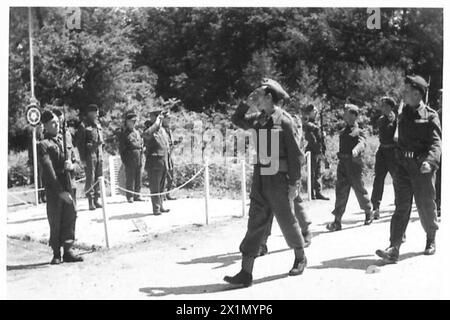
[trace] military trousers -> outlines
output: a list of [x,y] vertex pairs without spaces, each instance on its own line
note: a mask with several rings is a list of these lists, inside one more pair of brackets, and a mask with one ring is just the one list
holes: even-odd
[[142,155],[141,150],[138,149],[126,151],[126,154],[122,160],[125,167],[126,183],[126,189],[135,192],[135,193],[127,192],[126,193],[127,200],[133,198],[135,199],[140,197],[136,193],[140,193],[141,189],[142,177]]
[[395,173],[396,165],[396,161],[394,150],[393,148],[379,148],[376,154],[375,171],[375,176],[373,184],[373,188],[371,198],[371,202],[374,210],[379,209],[381,202],[384,190],[385,179],[388,172],[393,179]]
[[312,189],[311,191],[313,196],[321,193],[322,186],[321,182],[322,174],[322,155],[320,154],[315,154],[311,153],[311,179]]
[[[150,190],[152,194],[156,193],[160,193],[164,192],[165,182],[166,184],[167,168],[167,159],[163,156],[148,156],[146,163],[146,168],[149,178],[149,184]],[[164,195],[156,195],[151,197],[153,209],[153,212],[159,212],[164,208],[163,203]]]
[[75,238],[76,209],[75,202],[68,204],[61,199],[58,194],[51,191],[46,190],[47,201],[46,205],[47,209],[47,214],[50,230],[50,234],[49,245],[54,249],[58,249],[65,244],[74,242]]
[[360,159],[350,158],[339,160],[337,171],[337,179],[335,191],[336,198],[335,203],[335,207],[332,213],[339,220],[341,219],[345,211],[351,189],[353,189],[359,203],[360,208],[366,213],[371,211],[372,209],[368,193],[364,185],[362,173],[363,173],[363,165]]
[[99,152],[94,152],[87,155],[85,171],[86,179],[85,187],[85,191],[86,197],[91,198],[100,198],[100,187],[98,183],[92,188],[93,185],[97,182],[99,177],[103,175],[102,170],[103,172],[103,161]]
[[435,185],[436,197],[436,202],[437,210],[440,214],[441,206],[441,171],[442,163],[440,163],[439,167],[436,173],[436,181]]
[[267,235],[267,231],[274,215],[275,216],[285,239],[290,248],[299,249],[304,247],[304,239],[301,232],[300,226],[288,197],[288,181],[287,174],[280,172],[274,175],[261,175],[259,166],[255,166],[250,196],[250,205],[248,222],[246,234],[240,245],[240,251],[244,256],[257,257],[259,252],[260,247]]
[[395,211],[391,219],[390,234],[390,239],[391,245],[399,247],[402,242],[402,237],[406,230],[410,218],[413,196],[415,201],[421,223],[426,233],[429,238],[434,238],[435,234],[438,229],[436,206],[435,199],[436,194],[435,187],[435,171],[429,173],[423,174],[419,172],[419,167],[414,159],[406,159],[398,163],[394,180],[395,202]]

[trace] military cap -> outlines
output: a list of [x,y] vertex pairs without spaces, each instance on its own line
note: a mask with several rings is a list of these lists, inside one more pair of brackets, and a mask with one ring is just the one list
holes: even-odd
[[290,98],[288,94],[277,81],[268,78],[264,78],[260,85],[263,87],[267,87],[271,90],[276,93],[277,97],[279,100],[288,99]]
[[53,119],[55,115],[52,111],[48,110],[47,110],[43,112],[41,118],[41,123],[45,124],[46,123]]
[[345,104],[344,109],[345,107],[345,110],[349,111],[349,112],[354,114],[357,115],[359,114],[359,107],[353,104]]
[[381,99],[381,101],[387,103],[392,109],[396,110],[398,107],[396,102],[394,98],[387,96],[383,96]]
[[308,113],[309,113],[315,110],[317,111],[317,108],[312,104],[308,104],[305,109],[305,112]]
[[425,79],[424,80],[421,76],[415,75],[411,76],[407,76],[406,79],[406,83],[410,84],[412,87],[422,92],[422,94],[425,94],[428,87],[428,84]]
[[87,107],[86,112],[95,112],[99,111],[98,106],[95,104],[89,104]]
[[137,118],[137,114],[135,112],[131,111],[127,113],[126,116],[126,120],[136,119]]

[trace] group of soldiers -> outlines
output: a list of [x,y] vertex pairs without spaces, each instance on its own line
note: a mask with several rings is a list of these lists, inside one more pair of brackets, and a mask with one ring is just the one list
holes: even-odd
[[[86,178],[85,185],[85,192],[89,205],[89,210],[94,210],[103,206],[99,203],[100,195],[100,188],[98,182],[103,172],[103,155],[104,141],[102,128],[98,120],[99,112],[97,105],[92,104],[87,107],[85,116],[74,136],[67,130],[63,112],[58,108],[43,111],[41,118],[41,127],[37,149],[38,157],[39,178],[45,191],[45,198],[41,198],[47,205],[47,215],[50,227],[50,237],[49,244],[53,251],[53,257],[50,264],[59,264],[63,262],[76,262],[83,261],[82,257],[75,255],[72,249],[75,238],[76,206],[76,191],[74,177],[75,164],[79,163],[84,169]],[[175,198],[169,196],[163,197],[165,188],[171,188],[173,173],[173,163],[171,157],[172,140],[169,128],[169,119],[166,112],[158,110],[151,112],[150,118],[145,124],[145,129],[142,136],[135,126],[138,116],[133,112],[128,112],[125,117],[123,127],[118,134],[119,146],[119,151],[125,170],[127,191],[126,195],[128,202],[142,201],[140,195],[141,183],[142,159],[145,149],[146,157],[145,169],[148,173],[154,215],[169,212],[163,205],[164,198],[170,200]],[[64,253],[61,257],[61,247],[65,248]],[[79,160],[75,152],[75,146],[78,150]]]
[[[339,149],[335,195],[334,220],[325,227],[331,232],[342,230],[342,221],[351,188],[355,193],[360,207],[365,213],[364,225],[369,225],[376,219],[380,218],[380,205],[387,171],[392,176],[395,196],[395,211],[391,218],[390,245],[386,250],[377,250],[376,254],[389,263],[396,263],[399,259],[400,246],[405,240],[405,233],[410,217],[414,197],[421,223],[426,234],[424,255],[433,255],[436,250],[435,238],[438,227],[437,217],[440,212],[440,179],[436,180],[436,172],[440,178],[442,102],[438,113],[423,102],[429,85],[421,76],[407,76],[403,95],[404,105],[399,108],[393,97],[383,97],[380,102],[382,115],[378,122],[380,146],[376,154],[375,177],[371,199],[363,183],[364,153],[366,146],[365,132],[358,124],[360,107],[346,103],[344,115],[345,127],[339,134]],[[251,286],[253,279],[252,275],[255,258],[267,253],[267,239],[275,216],[288,246],[294,250],[294,263],[288,275],[301,275],[308,264],[304,249],[311,244],[310,221],[302,205],[299,192],[300,180],[300,168],[304,158],[296,116],[279,107],[289,96],[279,83],[270,79],[265,79],[237,108],[232,118],[232,123],[245,130],[256,130],[256,138],[261,140],[261,134],[267,135],[267,145],[277,144],[271,139],[278,139],[279,169],[275,174],[265,174],[264,169],[271,165],[261,159],[269,152],[256,142],[258,160],[254,167],[247,232],[241,243],[242,263],[240,272],[233,276],[226,276],[223,280],[234,285]],[[312,195],[314,199],[329,200],[321,193],[320,174],[321,162],[324,158],[325,145],[322,132],[316,123],[317,109],[310,104],[305,110],[305,122],[303,126],[308,144],[306,148],[311,154],[311,170],[313,185]]]

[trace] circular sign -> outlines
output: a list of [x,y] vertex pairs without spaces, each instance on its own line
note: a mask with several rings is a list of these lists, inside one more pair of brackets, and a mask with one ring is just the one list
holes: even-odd
[[35,126],[38,124],[39,124],[41,117],[41,113],[39,109],[35,106],[33,105],[29,107],[26,114],[26,118],[29,124],[33,126]]

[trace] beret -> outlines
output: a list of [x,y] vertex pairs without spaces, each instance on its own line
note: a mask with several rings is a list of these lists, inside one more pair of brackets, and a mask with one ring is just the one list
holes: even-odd
[[385,96],[381,98],[381,101],[387,103],[391,108],[396,109],[397,109],[397,104],[394,98],[387,96]]
[[44,124],[48,122],[53,119],[55,115],[52,111],[47,110],[43,112],[41,118],[41,122]]
[[132,119],[136,119],[137,118],[137,114],[135,112],[131,111],[130,113],[129,111],[126,115],[126,119],[128,120]]
[[62,116],[62,111],[58,108],[53,108],[52,111],[55,115],[59,117]]
[[413,76],[407,76],[405,82],[411,85],[416,89],[417,89],[423,93],[421,94],[425,94],[428,87],[428,83],[425,80],[425,79],[420,76],[416,75],[411,75]]
[[317,108],[312,104],[310,104],[306,106],[305,111],[306,112],[308,113],[314,111],[312,110],[317,110]]
[[263,87],[267,87],[274,91],[277,95],[279,100],[285,99],[289,99],[290,98],[288,94],[277,81],[268,78],[264,78],[260,85]]
[[359,114],[359,107],[353,104],[345,104],[344,108],[348,111],[357,115]]
[[95,111],[95,112],[99,110],[97,105],[95,104],[89,104],[87,107],[87,112],[91,112]]

